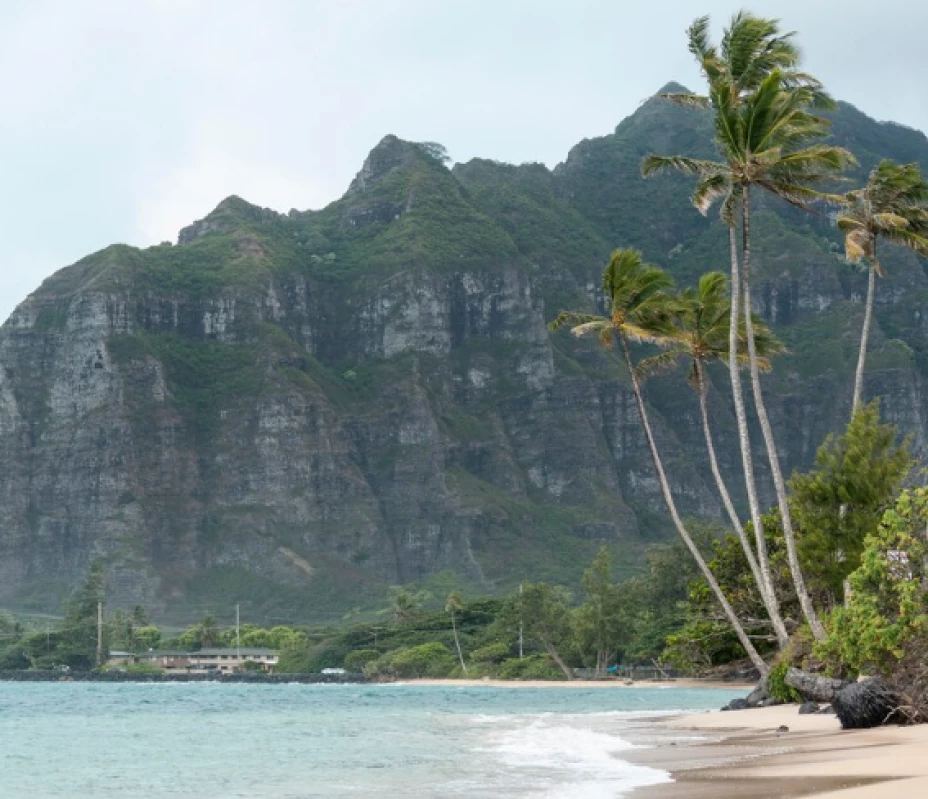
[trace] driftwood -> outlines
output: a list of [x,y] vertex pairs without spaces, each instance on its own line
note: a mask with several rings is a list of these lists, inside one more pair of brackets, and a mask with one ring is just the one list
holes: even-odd
[[859,729],[876,727],[889,723],[905,723],[911,720],[905,710],[905,704],[888,684],[880,678],[872,678],[862,682],[849,684],[837,691],[832,704],[843,729]]
[[803,700],[809,702],[832,702],[837,694],[847,683],[843,681],[816,675],[793,668],[788,668],[785,677],[786,684],[794,688],[799,693]]

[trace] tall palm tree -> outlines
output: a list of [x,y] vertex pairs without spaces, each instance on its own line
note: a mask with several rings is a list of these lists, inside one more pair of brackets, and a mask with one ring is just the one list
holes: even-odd
[[715,577],[686,528],[677,509],[649,421],[637,373],[629,348],[629,341],[660,343],[668,341],[673,334],[671,318],[676,300],[671,293],[672,280],[657,266],[643,263],[641,253],[635,250],[615,250],[603,276],[603,287],[611,316],[604,317],[578,312],[562,312],[552,324],[552,329],[569,324],[574,335],[596,334],[603,345],[611,348],[617,339],[629,374],[639,417],[665,502],[677,532],[690,552],[708,583],[740,642],[761,675],[767,674],[767,666],[756,650]]
[[[741,543],[746,558],[771,621],[778,644],[782,649],[787,644],[789,636],[781,614],[771,575],[763,572],[735,508],[726,484],[718,465],[707,405],[709,382],[706,370],[710,362],[730,360],[730,305],[725,274],[718,272],[710,272],[702,276],[696,289],[686,289],[681,293],[674,317],[676,330],[664,353],[642,360],[637,367],[638,375],[645,377],[675,365],[681,358],[690,362],[688,381],[698,395],[703,432],[706,443],[711,471],[729,519]],[[755,320],[755,339],[761,368],[770,369],[770,356],[783,351],[783,346],[762,322]],[[744,326],[738,337],[737,361],[742,367],[746,359]]]
[[861,405],[867,348],[876,288],[876,276],[885,277],[885,271],[877,255],[877,240],[881,238],[906,247],[922,255],[928,255],[928,187],[917,164],[899,165],[884,159],[870,174],[866,185],[845,195],[847,205],[837,219],[837,225],[845,235],[846,257],[849,262],[857,263],[865,259],[868,264],[868,285],[864,318],[853,392],[852,416]]
[[[696,55],[710,88],[704,104],[713,111],[716,144],[721,152],[722,161],[648,156],[641,167],[645,176],[666,169],[677,169],[700,176],[693,202],[704,214],[715,200],[724,197],[723,217],[728,225],[732,263],[732,321],[740,310],[744,316],[752,392],[773,479],[791,574],[800,605],[815,638],[821,641],[826,635],[807,590],[800,566],[782,469],[762,392],[752,316],[751,285],[750,206],[751,188],[757,186],[806,211],[814,200],[835,197],[822,190],[840,172],[857,161],[843,148],[818,143],[828,130],[828,121],[810,111],[832,103],[816,79],[794,69],[799,60],[796,49],[789,53],[791,35],[780,37],[778,23],[743,13],[736,16],[725,33],[720,52],[709,45],[705,28],[699,19],[690,30],[690,48]],[[729,367],[759,560],[766,561],[766,547],[748,467],[749,441],[737,368]],[[736,298],[737,248],[735,228],[738,206],[741,219],[741,300]],[[733,323],[732,338],[739,329]],[[702,98],[689,104],[703,104]]]
[[455,644],[464,676],[467,677],[467,668],[463,656],[456,624],[455,613],[463,610],[464,606],[463,602],[458,592],[454,591],[447,597],[445,608],[446,612],[450,613],[452,627]]

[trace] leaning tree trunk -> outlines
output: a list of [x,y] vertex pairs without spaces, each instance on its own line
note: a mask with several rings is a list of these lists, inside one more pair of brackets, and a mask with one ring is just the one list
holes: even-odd
[[572,681],[575,677],[574,673],[566,664],[560,656],[555,647],[549,643],[544,642],[544,647],[546,651],[555,663],[562,671],[568,681]]
[[750,215],[748,186],[743,186],[742,211],[743,216],[742,231],[743,241],[742,264],[744,281],[743,290],[745,323],[751,381],[756,411],[763,435],[775,488],[789,564],[795,590],[805,617],[816,640],[825,640],[826,633],[816,613],[802,574],[784,480],[775,441],[763,398],[755,343],[750,292]]
[[775,591],[757,494],[751,447],[739,364],[737,356],[739,352],[740,286],[740,276],[737,237],[733,222],[729,227],[729,237],[731,264],[730,290],[731,300],[729,342],[729,373],[738,431],[741,456],[750,513],[755,539],[758,566],[761,578],[758,584],[760,592],[774,626],[780,649],[784,648],[788,639]]
[[454,610],[450,610],[454,639],[460,663],[464,676],[467,677],[467,669],[463,657],[455,620]]
[[649,422],[640,387],[625,337],[620,336],[623,354],[628,369],[641,423],[666,505],[678,533],[699,567],[749,658],[762,676],[767,674],[768,668],[744,630],[741,623],[711,570],[699,551],[687,530],[677,510]]
[[858,360],[856,369],[852,408],[852,418],[861,404],[862,400],[866,356],[875,295],[876,281],[876,264],[871,264],[868,271],[868,287]]
[[771,620],[780,649],[786,645],[789,636],[779,611],[776,601],[770,602],[768,594],[765,590],[764,579],[753,550],[735,509],[725,482],[719,469],[708,415],[707,400],[708,384],[704,365],[697,359],[695,365],[697,380],[697,386],[703,430],[708,452],[710,467],[729,519],[738,537],[765,607]]

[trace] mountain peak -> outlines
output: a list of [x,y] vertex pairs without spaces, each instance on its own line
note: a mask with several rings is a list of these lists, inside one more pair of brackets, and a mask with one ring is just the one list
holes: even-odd
[[362,167],[350,185],[349,192],[363,192],[380,182],[390,174],[400,169],[429,158],[443,162],[447,160],[447,154],[441,145],[430,142],[412,142],[404,140],[392,134],[388,134],[371,150]]
[[655,94],[668,94],[691,93],[690,89],[674,81],[670,81],[658,90]]
[[178,244],[186,244],[208,233],[217,232],[227,232],[243,225],[256,222],[260,223],[281,216],[271,209],[254,205],[234,194],[224,199],[205,217],[182,229],[178,235]]

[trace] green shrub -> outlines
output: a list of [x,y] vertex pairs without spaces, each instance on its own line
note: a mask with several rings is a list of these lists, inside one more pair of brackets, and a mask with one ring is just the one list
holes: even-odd
[[771,697],[778,701],[789,703],[801,702],[802,698],[796,689],[786,683],[785,678],[790,663],[783,661],[775,666],[768,674],[768,686]]
[[134,663],[126,666],[126,672],[130,674],[146,675],[151,674],[159,674],[163,673],[163,670],[146,663]]
[[495,642],[471,651],[470,659],[475,663],[498,664],[507,659],[510,655],[510,648],[508,644],[501,642]]
[[449,676],[456,664],[455,658],[448,648],[441,643],[433,642],[391,651],[366,664],[363,669],[365,675],[371,677],[388,677],[411,678],[431,677],[436,678]]
[[370,649],[361,649],[350,652],[344,659],[344,666],[348,671],[355,672],[362,672],[364,667],[369,663],[378,659],[382,655],[378,650]]
[[312,671],[310,663],[310,651],[306,648],[298,649],[286,649],[281,651],[278,663],[276,669],[277,673],[292,674],[306,674]]
[[500,664],[498,676],[502,679],[525,680],[535,679],[540,680],[565,680],[564,675],[547,654],[536,654],[520,658],[507,659]]
[[851,591],[846,608],[838,608],[832,613],[829,638],[814,650],[834,675],[849,676],[862,672],[890,676],[895,672],[909,668],[916,670],[923,669],[925,647],[928,643],[928,543],[925,532],[928,521],[928,487],[901,493],[894,507],[886,511],[876,533],[867,537],[860,567],[849,576]]

